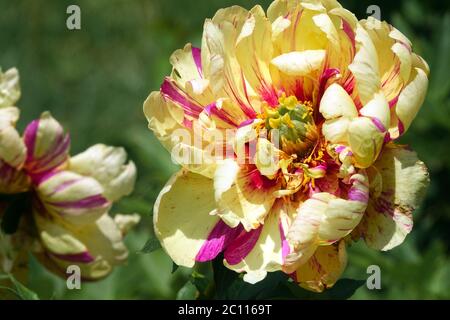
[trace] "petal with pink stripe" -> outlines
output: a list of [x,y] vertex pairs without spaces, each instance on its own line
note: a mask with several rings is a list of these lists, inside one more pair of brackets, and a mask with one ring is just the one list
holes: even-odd
[[41,115],[40,119],[35,120],[30,123],[25,130],[24,135],[24,141],[28,151],[25,166],[26,171],[37,181],[42,176],[67,162],[70,145],[70,139],[69,135],[65,133],[61,125],[47,112],[46,112]]
[[68,220],[76,224],[82,224],[93,221],[109,210],[111,203],[103,196],[104,190],[102,186],[94,179],[89,177],[85,177],[69,171],[62,171],[55,173],[51,173],[43,177],[36,189],[39,199],[49,213]]

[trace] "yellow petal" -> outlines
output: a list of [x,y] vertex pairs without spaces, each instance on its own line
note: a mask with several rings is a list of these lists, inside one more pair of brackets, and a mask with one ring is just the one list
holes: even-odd
[[30,178],[21,170],[17,170],[4,162],[4,161],[0,160],[0,194],[10,194],[21,193],[26,191],[30,189],[31,183]]
[[122,148],[116,148],[100,144],[96,144],[83,152],[70,159],[69,170],[87,177],[92,177],[98,181],[104,188],[104,196],[111,201],[116,201],[122,197],[128,195],[132,192],[136,178],[136,167],[132,161],[126,164],[127,158],[126,151]]
[[366,117],[371,118],[378,127],[379,130],[385,132],[388,128],[390,124],[390,111],[388,103],[383,93],[376,93],[373,99],[366,104],[362,109],[359,110],[360,114]]
[[345,241],[340,241],[338,244],[326,246],[322,246],[317,249],[312,257],[304,264],[297,269],[295,273],[295,278],[301,287],[316,292],[323,292],[324,290],[332,287],[340,277],[345,269],[347,262],[347,256],[345,246]]
[[21,166],[24,162],[26,157],[26,149],[25,145],[16,129],[15,130],[15,125],[19,117],[19,109],[12,107],[6,107],[0,109],[0,160],[3,160],[11,166],[17,168]]
[[37,175],[43,175],[61,166],[65,165],[69,157],[70,141],[69,135],[65,133],[63,128],[59,122],[53,118],[49,112],[44,112],[39,119],[32,121],[25,130],[23,139],[27,148],[27,157],[25,167],[29,174]]
[[68,266],[75,264],[80,267],[83,278],[87,279],[96,280],[107,276],[112,270],[114,266],[124,262],[127,259],[128,251],[123,242],[122,234],[112,218],[105,214],[96,221],[86,225],[81,229],[65,224],[59,224],[45,218],[39,213],[35,212],[34,215],[40,237],[49,258],[61,272],[65,272]]
[[320,103],[320,108],[319,110],[325,119],[331,119],[339,117],[346,117],[350,119],[354,118],[358,116],[358,112],[356,108],[355,104],[352,99],[346,91],[338,84],[334,83],[328,87],[323,96]]
[[294,272],[297,268],[305,263],[312,257],[318,246],[333,244],[351,233],[360,222],[367,205],[369,195],[367,175],[363,172],[351,176],[350,181],[352,185],[348,194],[348,199],[342,199],[328,193],[314,193],[312,197],[301,204],[296,217],[289,230],[287,238],[293,250],[286,258],[285,264],[283,270],[288,273]]
[[279,161],[280,159],[279,155],[280,151],[268,140],[263,138],[259,138],[257,142],[256,148],[255,161],[256,166],[262,175],[272,178],[279,171],[280,167]]
[[413,224],[412,213],[419,205],[423,198],[429,184],[429,174],[425,165],[417,157],[416,153],[401,147],[390,146],[385,148],[380,158],[374,165],[374,166],[381,176],[381,183],[382,187],[381,192],[378,193],[371,190],[372,194],[369,205],[359,228],[367,244],[371,247],[380,250],[387,251],[401,244],[404,240],[407,234],[411,231]]
[[155,233],[167,253],[177,265],[189,267],[193,267],[195,263],[195,259],[198,253],[211,231],[220,219],[218,216],[212,214],[216,207],[214,199],[214,195],[213,180],[204,177],[200,175],[181,170],[172,177],[160,193],[154,207],[154,221]]
[[353,61],[349,67],[350,70],[353,74],[356,80],[356,88],[363,105],[367,104],[372,99],[374,94],[380,91],[381,83],[379,72],[379,63],[376,49],[367,31],[359,24],[356,29],[356,33],[357,53]]
[[289,250],[286,242],[283,242],[285,235],[280,232],[284,232],[282,227],[283,219],[290,219],[292,214],[289,204],[284,203],[282,200],[278,200],[269,214],[266,219],[258,239],[254,247],[245,257],[241,262],[235,265],[231,265],[224,259],[224,263],[228,268],[237,272],[245,272],[244,281],[248,282],[253,284],[262,280],[266,277],[267,273],[281,270],[284,258],[283,255],[287,253],[283,251]]
[[98,181],[89,177],[85,177],[69,171],[61,171],[47,176],[37,185],[36,190],[38,197],[48,212],[54,216],[54,219],[63,219],[68,221],[73,224],[82,225],[95,221],[110,209],[111,203],[103,196],[104,190]]
[[412,81],[404,88],[399,97],[395,110],[398,118],[401,122],[404,128],[400,130],[400,134],[402,134],[408,130],[412,122],[418,113],[425,99],[427,91],[428,85],[428,79],[425,71],[419,68],[415,68],[412,73],[411,77]]
[[263,9],[259,6],[255,6],[250,12],[249,16],[246,20],[236,42],[236,57],[241,67],[246,79],[256,92],[270,88],[271,82],[269,67],[273,52],[272,42],[267,40],[272,37],[271,32],[272,32],[271,25],[266,17]]
[[320,108],[319,110],[326,120],[322,128],[322,132],[327,140],[333,143],[348,143],[348,129],[352,119],[356,118],[358,116],[358,112],[352,99],[344,89],[339,84],[333,84],[328,87],[323,96],[320,103]]
[[345,144],[348,143],[348,129],[350,125],[351,121],[350,119],[343,117],[338,118],[325,121],[322,127],[322,132],[324,136],[329,142],[334,143],[341,143]]
[[218,207],[218,214],[230,227],[236,227],[240,222],[247,231],[258,228],[263,223],[265,218],[276,199],[273,192],[279,188],[279,182],[271,180],[261,174],[255,166],[239,166],[230,164],[231,160],[226,160],[218,165],[214,179],[214,186],[216,188],[216,199]]
[[355,162],[355,166],[361,168],[366,168],[372,165],[377,158],[383,145],[385,134],[378,129],[371,119],[364,117],[360,117],[354,120],[350,125],[348,131],[348,140]]
[[165,141],[170,140],[170,136],[173,131],[177,129],[182,128],[181,124],[184,117],[184,111],[170,102],[166,102],[161,96],[160,92],[152,92],[145,102],[144,105],[144,113],[149,123],[149,127],[159,139]]
[[14,105],[19,99],[21,94],[19,83],[19,75],[17,69],[12,68],[3,73],[0,68],[0,109],[5,107],[9,107]]
[[272,64],[274,64],[279,70],[288,75],[293,76],[304,76],[309,74],[321,68],[326,54],[325,50],[307,50],[300,52],[292,52],[280,55],[272,60]]

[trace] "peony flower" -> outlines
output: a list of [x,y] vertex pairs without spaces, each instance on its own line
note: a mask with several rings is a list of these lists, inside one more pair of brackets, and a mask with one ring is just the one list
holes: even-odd
[[[1,136],[0,155],[0,217],[6,220],[12,216],[16,216],[18,220],[22,214],[33,226],[23,224],[23,218],[18,232],[11,236],[4,236],[2,247],[18,247],[10,244],[18,243],[13,239],[31,238],[40,242],[40,250],[33,249],[34,253],[49,269],[65,275],[67,267],[75,264],[80,267],[82,278],[90,280],[99,279],[109,274],[114,266],[126,260],[128,252],[123,242],[123,237],[128,230],[140,220],[138,215],[117,215],[113,218],[107,215],[113,203],[133,191],[137,169],[132,161],[128,162],[126,152],[121,148],[110,147],[103,145],[95,145],[84,152],[71,158],[69,154],[70,138],[59,123],[47,112],[42,114],[40,118],[31,122],[26,128],[22,139],[13,126],[18,118],[18,108],[8,106],[15,103],[19,96],[18,77],[16,70],[11,70],[1,76],[0,114]],[[0,256],[4,264],[8,261],[11,270],[15,263],[12,254]]]
[[425,61],[413,52],[411,42],[394,27],[371,18],[359,21],[335,0],[275,0],[266,13],[259,5],[249,11],[237,6],[220,10],[205,22],[201,48],[196,48],[189,44],[172,55],[173,72],[162,84],[160,91],[151,93],[143,106],[150,128],[183,168],[171,178],[160,194],[154,206],[154,228],[163,247],[177,265],[191,267],[197,262],[210,261],[223,252],[225,267],[244,274],[244,280],[251,283],[259,282],[270,272],[282,270],[303,287],[318,292],[333,286],[347,265],[346,245],[361,238],[373,249],[389,250],[401,244],[412,228],[412,213],[419,204],[429,182],[427,169],[414,152],[395,142],[409,129],[423,102],[427,91],[429,69]]

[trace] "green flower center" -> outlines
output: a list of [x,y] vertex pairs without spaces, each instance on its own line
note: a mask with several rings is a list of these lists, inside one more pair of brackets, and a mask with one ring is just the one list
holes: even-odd
[[300,157],[305,156],[315,144],[318,138],[317,130],[314,122],[312,105],[308,102],[300,102],[293,96],[288,97],[280,97],[278,108],[266,108],[264,116],[265,120],[265,126],[269,133],[273,135],[276,129],[280,148],[289,155],[295,154]]

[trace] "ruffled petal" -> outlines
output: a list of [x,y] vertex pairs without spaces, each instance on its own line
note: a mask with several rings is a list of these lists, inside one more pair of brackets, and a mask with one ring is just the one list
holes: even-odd
[[320,245],[327,245],[335,243],[352,232],[353,230],[360,222],[366,209],[369,198],[368,180],[365,173],[361,172],[352,176],[350,180],[351,186],[348,191],[346,198],[340,198],[328,193],[315,193],[299,207],[297,215],[289,230],[287,238],[294,251],[287,256],[283,270],[288,273],[292,273],[300,266],[307,262]]
[[155,203],[153,212],[154,220],[155,233],[167,253],[177,265],[189,267],[193,267],[197,256],[208,237],[220,219],[217,215],[213,215],[215,208],[213,181],[200,175],[181,170],[172,177],[160,193]]
[[[278,200],[274,205],[271,211],[268,215],[263,226],[246,234],[250,234],[250,237],[246,237],[246,241],[239,243],[239,246],[233,246],[233,242],[225,253],[225,258],[224,263],[228,268],[237,272],[245,272],[244,281],[248,282],[253,284],[262,280],[266,277],[267,273],[281,270],[282,265],[285,257],[290,250],[285,237],[287,231],[286,227],[292,218],[293,210],[290,205],[282,200]],[[244,244],[247,247],[243,248]],[[250,246],[247,245],[251,242]]]
[[418,113],[425,99],[428,87],[428,78],[425,71],[420,68],[414,68],[411,74],[411,82],[407,84],[407,85],[400,94],[398,100],[395,110],[398,120],[397,126],[392,129],[392,138],[396,138],[400,135],[404,134],[409,128],[412,122]]
[[320,69],[323,64],[326,54],[325,50],[307,50],[300,52],[292,52],[283,54],[273,59],[272,62],[280,71],[290,76],[304,76],[309,74],[314,71]]
[[117,226],[123,235],[125,235],[135,226],[140,222],[141,218],[142,217],[138,214],[115,214],[114,217],[114,221]]
[[348,139],[348,131],[351,121],[358,116],[358,112],[352,99],[346,91],[338,84],[332,84],[326,90],[321,100],[319,110],[326,121],[323,125],[322,132],[327,140],[333,143],[347,143]]
[[47,252],[48,259],[55,265],[57,270],[64,272],[70,264],[80,266],[82,278],[90,280],[97,280],[106,276],[111,272],[114,266],[124,262],[128,255],[128,251],[123,242],[123,238],[122,233],[112,218],[106,214],[102,216],[94,222],[86,225],[79,229],[69,225],[59,224],[47,219],[39,212],[35,212],[34,216],[42,244]]
[[[212,177],[215,169],[215,163],[214,158],[216,146],[222,142],[215,140],[214,130],[210,131],[205,130],[198,124],[187,119],[185,113],[182,108],[178,106],[169,99],[163,98],[160,92],[152,92],[144,104],[144,112],[149,123],[149,127],[165,148],[171,153],[173,161],[192,171],[208,177]],[[212,148],[214,149],[209,153],[206,147]],[[222,150],[223,148],[216,148]]]
[[294,278],[302,288],[316,292],[321,292],[332,287],[341,276],[346,267],[347,261],[347,256],[345,246],[345,241],[341,241],[333,245],[318,247],[313,256],[304,264],[297,269],[294,274]]
[[19,134],[15,128],[16,123],[19,118],[19,110],[15,107],[6,107],[4,108],[0,108],[0,160],[4,161],[13,167],[18,168],[24,163],[26,156],[26,150],[25,145],[22,140]]
[[240,222],[247,231],[258,228],[263,223],[266,216],[270,210],[276,198],[273,194],[279,188],[279,184],[276,180],[272,180],[262,175],[254,165],[240,166],[232,159],[227,159],[218,164],[215,174],[214,179],[215,198],[217,202],[218,215],[231,227],[236,227]]
[[38,177],[47,173],[58,167],[62,166],[68,159],[68,154],[70,146],[70,138],[68,134],[64,133],[64,130],[60,124],[48,112],[44,112],[39,119],[32,121],[25,130],[24,135],[24,141],[27,148],[27,157],[25,165],[25,168],[30,175]]
[[74,224],[81,225],[95,221],[110,209],[111,203],[103,196],[104,192],[103,188],[97,180],[68,171],[59,171],[61,172],[51,173],[43,177],[40,183],[36,186],[36,190],[39,200],[48,212],[57,219],[64,219]]
[[280,162],[279,164],[280,156],[280,150],[276,148],[269,140],[262,138],[257,140],[256,149],[255,160],[254,162],[256,166],[261,174],[270,178],[275,176],[280,169]]
[[374,94],[379,92],[381,88],[381,83],[379,71],[379,63],[376,49],[367,31],[359,24],[356,29],[356,42],[357,52],[352,63],[348,67],[353,74],[356,80],[356,88],[360,99],[363,105],[367,104],[372,99]]
[[350,123],[348,130],[348,143],[352,151],[356,166],[360,168],[366,168],[372,165],[377,158],[383,146],[385,133],[380,131],[376,124],[371,119],[364,117],[360,117]]
[[17,69],[12,68],[3,73],[0,68],[0,109],[5,107],[9,107],[14,105],[19,99],[21,94],[19,83],[19,75]]
[[31,182],[28,176],[22,171],[17,170],[6,163],[0,159],[0,194],[8,194],[21,193],[27,191],[31,187]]
[[[210,86],[212,91],[216,97],[226,97],[231,99],[235,105],[241,109],[248,119],[255,118],[260,106],[255,101],[257,88],[253,88],[245,77],[244,72],[244,67],[240,65],[238,58],[238,52],[248,44],[248,37],[257,37],[261,27],[264,28],[264,19],[257,8],[251,13],[247,10],[238,6],[231,7],[219,10],[212,19],[205,22],[202,43],[202,59],[205,78],[209,80]],[[253,66],[257,59],[251,62]],[[254,80],[253,76],[250,80]]]
[[122,197],[130,194],[133,190],[136,178],[136,167],[132,161],[126,164],[127,156],[126,151],[122,148],[116,148],[100,144],[98,144],[70,159],[69,170],[84,176],[96,179],[102,186],[104,190],[103,194],[109,201],[117,201]]
[[272,81],[270,71],[270,63],[273,53],[272,41],[266,41],[272,37],[272,30],[271,25],[265,14],[264,10],[259,6],[255,6],[250,12],[243,26],[236,42],[236,57],[241,67],[245,78],[253,89],[261,94],[265,100],[272,104],[277,102],[277,94],[272,85]]
[[412,230],[413,224],[412,213],[419,205],[424,196],[429,183],[429,176],[428,171],[424,163],[418,160],[416,153],[401,147],[390,146],[385,148],[380,158],[374,165],[375,169],[379,173],[381,180],[376,183],[372,183],[371,196],[368,208],[360,225],[357,233],[361,234],[369,246],[376,249],[386,251],[391,249],[401,244],[404,240],[407,234]]
[[182,109],[169,102],[165,101],[162,97],[160,92],[152,92],[145,102],[144,105],[144,113],[149,123],[149,127],[165,146],[167,145],[166,141],[170,142],[171,135],[175,129],[183,128],[182,124],[184,117],[184,113]]

